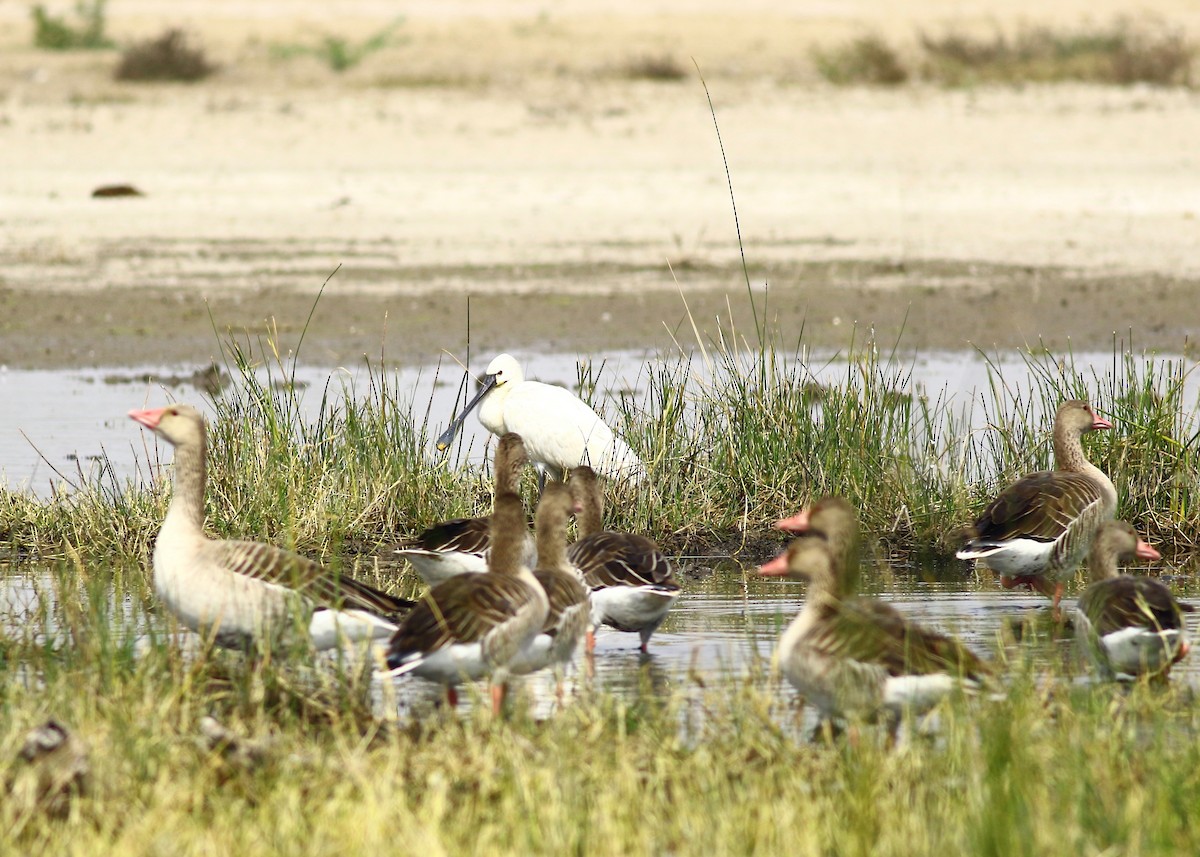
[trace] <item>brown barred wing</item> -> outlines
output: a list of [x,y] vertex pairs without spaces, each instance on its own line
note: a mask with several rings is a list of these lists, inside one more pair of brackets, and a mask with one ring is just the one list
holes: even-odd
[[582,538],[568,548],[568,560],[583,572],[586,584],[593,589],[616,586],[653,586],[667,590],[679,590],[670,561],[650,539],[637,535],[605,531]]
[[589,591],[574,574],[554,569],[540,569],[533,574],[546,593],[549,605],[547,617],[543,625],[542,632],[553,636],[557,634],[564,615],[574,607],[588,604]]
[[393,596],[329,569],[310,559],[265,543],[245,541],[211,541],[206,547],[215,563],[228,571],[266,583],[291,589],[308,599],[317,607],[339,609],[348,608],[365,610],[388,618],[399,616],[412,608],[414,602]]
[[975,542],[991,542],[1022,538],[1050,541],[1059,539],[1077,519],[1104,502],[1104,493],[1099,483],[1087,475],[1058,471],[1045,471],[1025,476],[998,495],[974,523]]
[[872,599],[852,599],[828,606],[826,653],[834,656],[882,666],[890,676],[925,675],[939,672],[981,680],[991,671],[976,655],[954,638],[924,628],[906,619],[891,606]]
[[455,551],[465,553],[482,554],[486,552],[490,545],[489,518],[485,517],[458,518],[436,524],[427,529],[420,535],[399,545],[399,549],[413,549],[440,552]]
[[420,599],[393,636],[389,645],[389,659],[398,659],[413,653],[430,653],[453,643],[476,643],[538,598],[528,585],[518,579],[498,574],[457,575],[440,584]]
[[1094,583],[1080,596],[1077,607],[1086,617],[1097,634],[1102,636],[1128,628],[1145,628],[1155,632],[1181,629],[1184,624],[1182,613],[1194,611],[1192,606],[1178,603],[1166,585],[1152,578],[1124,575]]

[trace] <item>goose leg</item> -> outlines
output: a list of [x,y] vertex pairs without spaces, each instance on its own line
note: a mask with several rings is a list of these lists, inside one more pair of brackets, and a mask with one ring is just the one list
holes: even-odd
[[491,693],[492,710],[494,715],[498,716],[502,713],[507,687],[506,683],[498,683],[492,685],[490,689]]

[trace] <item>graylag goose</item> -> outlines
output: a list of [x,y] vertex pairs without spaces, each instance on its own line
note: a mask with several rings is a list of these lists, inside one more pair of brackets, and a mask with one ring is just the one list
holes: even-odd
[[805,604],[779,641],[775,658],[783,674],[827,719],[842,718],[872,720],[884,716],[894,729],[903,711],[925,712],[955,690],[971,691],[979,687],[990,671],[979,658],[955,639],[924,628],[908,620],[889,605],[873,599],[856,597],[846,583],[845,554],[834,548],[838,540],[852,544],[857,534],[856,516],[849,504],[838,498],[825,498],[813,506],[805,519],[809,534],[793,540],[786,552],[759,569],[765,576],[794,576],[809,583]]
[[579,513],[582,507],[566,486],[559,483],[548,484],[536,510],[535,527],[540,564],[533,574],[547,595],[549,610],[541,631],[530,646],[523,650],[512,667],[514,673],[525,674],[549,666],[558,666],[570,662],[588,630],[590,618],[589,590],[583,583],[581,572],[568,562],[566,555],[566,527],[570,516]]
[[1094,537],[1088,559],[1088,567],[1091,583],[1076,603],[1076,636],[1080,645],[1105,680],[1134,680],[1140,677],[1166,677],[1174,663],[1185,657],[1189,649],[1183,613],[1193,611],[1194,607],[1177,602],[1168,587],[1156,579],[1118,574],[1117,561],[1138,558],[1153,561],[1161,558],[1159,552],[1139,538],[1131,525],[1121,521],[1111,521],[1103,524]]
[[958,558],[979,560],[999,575],[1004,588],[1026,585],[1052,598],[1056,617],[1066,577],[1072,574],[1086,555],[1093,537],[1101,523],[1114,517],[1118,493],[1110,479],[1085,457],[1080,438],[1087,432],[1112,428],[1111,422],[1096,415],[1091,406],[1084,400],[1067,400],[1060,405],[1055,418],[1053,436],[1056,470],[1028,474],[1004,490],[991,502],[973,525],[973,536],[956,554]]
[[546,594],[522,559],[522,532],[527,528],[524,506],[517,494],[504,493],[497,495],[491,522],[491,544],[488,573],[455,575],[429,591],[403,621],[389,643],[388,662],[392,675],[411,673],[446,685],[449,704],[457,705],[457,684],[490,676],[493,711],[500,713],[512,664],[522,649],[530,645],[543,627],[549,608]]
[[174,484],[170,504],[153,551],[154,588],[164,604],[189,630],[213,635],[218,644],[242,649],[291,631],[302,619],[312,646],[318,650],[333,648],[342,641],[352,642],[392,635],[400,617],[414,603],[387,594],[345,576],[328,571],[317,562],[271,545],[257,542],[210,539],[204,532],[204,502],[206,483],[206,431],[203,416],[192,406],[176,404],[160,409],[130,411],[129,416],[174,446]]
[[587,650],[593,652],[595,644],[594,630],[603,624],[620,631],[638,633],[641,641],[640,650],[646,654],[650,637],[662,622],[681,591],[669,560],[652,540],[638,535],[602,530],[603,500],[596,472],[589,466],[580,466],[571,470],[570,483],[582,510],[577,517],[579,537],[567,550],[567,560],[582,572],[585,583],[591,591],[591,627],[587,634]]
[[480,422],[495,436],[514,431],[524,439],[529,456],[539,473],[539,489],[543,488],[547,476],[560,481],[565,470],[586,464],[609,476],[636,483],[645,477],[645,469],[639,458],[621,438],[617,437],[592,408],[568,390],[551,384],[525,380],[520,364],[509,354],[499,354],[488,366],[479,391],[437,440],[438,450],[446,450],[470,412],[482,403],[479,412]]
[[[402,544],[395,552],[409,561],[428,585],[435,586],[447,579],[460,573],[481,573],[486,572],[490,542],[490,519],[486,517],[454,519],[436,524],[416,538]],[[529,463],[525,448],[518,435],[503,437],[497,445],[494,462],[495,493],[519,493],[521,471]],[[533,536],[525,528],[522,543],[522,561],[531,568],[537,565],[537,552]]]

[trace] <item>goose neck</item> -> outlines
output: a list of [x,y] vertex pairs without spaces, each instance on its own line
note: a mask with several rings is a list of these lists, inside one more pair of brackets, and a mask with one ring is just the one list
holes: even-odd
[[204,501],[206,485],[206,444],[202,437],[198,443],[187,443],[177,446],[174,453],[174,463],[173,490],[167,516],[168,522],[202,532],[204,520]]

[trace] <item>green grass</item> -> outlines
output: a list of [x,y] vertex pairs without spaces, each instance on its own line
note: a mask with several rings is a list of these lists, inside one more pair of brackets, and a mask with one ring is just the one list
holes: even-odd
[[364,39],[355,41],[339,35],[325,34],[316,45],[292,44],[276,45],[272,47],[272,55],[279,59],[289,59],[300,56],[312,56],[322,60],[336,73],[342,73],[358,65],[366,58],[388,47],[396,42],[396,33],[403,23],[403,19],[399,18]]
[[105,8],[107,0],[93,0],[89,3],[79,0],[74,7],[75,22],[69,21],[67,17],[52,14],[41,3],[32,6],[30,11],[34,26],[34,43],[36,47],[48,50],[92,50],[112,48],[114,44],[105,34],[106,24]]
[[[1064,397],[1087,397],[1117,428],[1085,437],[1088,452],[1119,486],[1119,515],[1129,520],[1176,562],[1193,552],[1198,529],[1196,400],[1185,392],[1186,360],[1151,361],[1114,348],[1110,366],[1077,368],[1070,354],[1023,353],[1030,380],[1017,383],[993,362],[992,384],[972,401],[912,384],[910,358],[869,340],[852,342],[840,354],[817,361],[800,341],[786,343],[773,333],[760,342],[727,325],[694,364],[677,356],[647,363],[635,391],[610,399],[603,365],[581,364],[579,388],[647,461],[651,477],[645,490],[630,495],[612,485],[611,526],[647,533],[675,553],[737,549],[770,533],[770,522],[824,493],[842,494],[862,510],[864,529],[895,549],[947,556],[957,547],[959,532],[1003,485],[1030,471],[1050,466],[1050,414]],[[491,502],[490,473],[433,453],[433,439],[449,414],[431,413],[380,366],[369,366],[357,389],[302,391],[321,398],[314,417],[306,420],[292,372],[270,339],[224,343],[233,382],[215,402],[217,416],[210,428],[209,526],[221,536],[264,538],[324,558],[365,555],[447,517],[487,513]],[[143,483],[98,479],[77,492],[41,500],[7,490],[0,491],[0,531],[14,556],[57,557],[76,549],[83,557],[144,559],[166,508],[169,449],[146,434],[147,456]],[[835,382],[814,384],[818,371]]]
[[[256,662],[223,650],[189,658],[160,638],[136,655],[129,631],[149,610],[138,574],[83,564],[56,567],[47,586],[56,600],[15,636],[0,636],[0,788],[13,783],[14,792],[0,802],[0,851],[7,853],[238,854],[484,853],[893,855],[1119,853],[1150,855],[1196,853],[1200,830],[1189,820],[1200,797],[1200,711],[1186,691],[1075,685],[1067,674],[1031,670],[1033,643],[1005,650],[1009,686],[997,700],[954,700],[943,707],[931,737],[913,737],[893,751],[869,728],[856,741],[810,742],[799,731],[796,711],[760,676],[707,690],[693,684],[657,694],[648,687],[623,697],[586,689],[554,717],[538,721],[519,697],[509,718],[494,720],[482,710],[395,720],[372,712],[365,673],[295,656]],[[54,813],[36,800],[16,753],[27,731],[51,716],[70,727],[89,749],[89,785]],[[213,746],[200,738],[200,722],[212,715],[232,733],[235,743]]]
[[[795,710],[761,673],[704,686],[704,676],[621,695],[588,688],[555,716],[538,721],[520,696],[509,718],[495,721],[480,710],[412,717],[376,700],[365,669],[290,651],[257,660],[224,650],[186,655],[156,630],[143,649],[133,639],[142,628],[162,628],[147,572],[148,548],[166,507],[167,491],[110,482],[44,501],[0,492],[0,526],[15,550],[63,557],[37,585],[46,594],[16,626],[0,632],[0,790],[0,853],[417,853],[932,854],[1195,853],[1200,831],[1189,819],[1200,797],[1200,711],[1186,690],[1079,685],[1043,639],[1010,642],[992,652],[1007,685],[996,699],[954,701],[941,711],[937,731],[890,752],[870,729],[856,743],[807,741]],[[648,459],[654,488],[611,505],[614,526],[648,531],[673,548],[753,538],[812,495],[836,489],[863,507],[867,530],[913,548],[941,550],[949,527],[968,519],[998,484],[1048,460],[1048,427],[1032,413],[1083,393],[1113,417],[1117,430],[1088,438],[1091,451],[1122,487],[1122,511],[1172,548],[1189,549],[1198,522],[1194,509],[1195,437],[1182,362],[1153,365],[1115,350],[1112,365],[1081,371],[1067,355],[1028,353],[1032,382],[1016,384],[996,364],[993,385],[975,401],[993,426],[971,434],[958,403],[912,386],[906,360],[866,339],[829,360],[838,381],[821,387],[811,382],[817,364],[801,345],[724,326],[696,363],[666,358],[646,367],[638,394],[608,399],[604,365],[581,365],[579,385]],[[208,522],[215,533],[264,538],[353,566],[353,574],[395,591],[415,588],[375,568],[371,550],[445,516],[485,511],[491,503],[488,474],[428,454],[445,414],[431,414],[375,366],[352,398],[327,395],[313,418],[303,417],[291,364],[267,337],[224,344],[232,384],[215,404]],[[17,751],[27,731],[51,716],[71,727],[90,749],[90,783],[55,812],[37,798]],[[213,716],[255,752],[202,741],[200,722]]]

